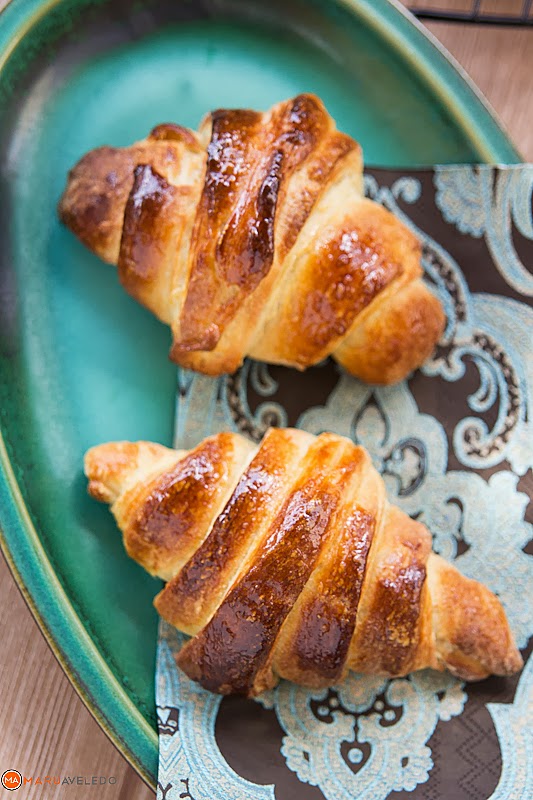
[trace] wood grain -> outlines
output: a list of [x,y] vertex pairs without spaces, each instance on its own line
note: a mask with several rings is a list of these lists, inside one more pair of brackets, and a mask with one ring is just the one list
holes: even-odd
[[77,800],[153,800],[154,794],[137,775],[102,731],[73,689],[35,623],[9,571],[4,558],[0,554],[0,607],[3,611],[0,620],[0,640],[2,644],[0,662],[0,774],[12,767],[27,776],[101,776],[116,778],[116,783],[92,786],[31,787],[31,797],[36,800],[42,797]]
[[426,25],[466,70],[489,101],[524,159],[533,162],[533,125],[531,120],[533,105],[533,29],[502,29],[495,26],[471,26],[436,22]]
[[[154,795],[122,757],[98,726],[74,691],[40,633],[15,584],[2,557],[0,557],[0,640],[2,646],[0,657],[0,772],[12,767],[26,774],[99,775],[116,777],[116,784],[99,787],[60,788],[53,792],[53,797],[80,800],[153,800]],[[504,30],[492,27],[478,28],[472,26],[432,23],[429,28],[455,56],[480,87],[499,114],[524,157],[533,161],[533,126],[530,119],[533,106],[533,30]],[[34,788],[31,792],[31,798],[52,797],[48,787]],[[6,1],[0,0],[0,9]]]

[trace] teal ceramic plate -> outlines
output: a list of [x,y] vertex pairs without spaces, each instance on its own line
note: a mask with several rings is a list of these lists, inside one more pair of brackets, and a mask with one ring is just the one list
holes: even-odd
[[108,510],[87,499],[81,467],[84,450],[109,438],[171,440],[175,371],[167,359],[169,340],[167,330],[121,291],[114,271],[94,258],[58,223],[55,208],[69,168],[86,150],[105,143],[121,145],[143,136],[155,123],[172,120],[195,127],[203,114],[217,105],[265,107],[304,90],[319,93],[341,128],[363,142],[367,163],[410,166],[439,162],[516,161],[520,158],[474,89],[427,35],[398,7],[384,0],[205,0],[201,2],[101,0],[13,0],[0,16],[0,118],[1,220],[0,257],[1,458],[0,515],[5,552],[15,576],[54,651],[90,709],[137,770],[153,784],[156,776],[157,750],[153,692],[156,620],[151,602],[158,585],[126,557]]

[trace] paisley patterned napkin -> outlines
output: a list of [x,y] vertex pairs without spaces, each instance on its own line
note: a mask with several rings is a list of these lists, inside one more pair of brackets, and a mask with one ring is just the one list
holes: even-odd
[[[357,382],[329,361],[304,373],[247,362],[237,374],[216,380],[181,371],[177,398],[176,445],[189,448],[208,434],[224,429],[237,430],[258,441],[269,425],[296,425],[315,433],[330,429],[365,444],[386,481],[390,499],[433,531],[435,549],[471,576],[484,582],[501,597],[520,648],[526,648],[533,631],[533,560],[526,547],[532,535],[533,461],[533,273],[533,166],[491,168],[463,166],[413,172],[368,171],[366,193],[398,214],[422,239],[426,277],[444,303],[449,323],[434,357],[412,379],[392,388],[372,388]],[[334,690],[310,691],[284,682],[255,702],[215,696],[196,686],[176,668],[172,656],[184,637],[162,622],[160,629],[156,685],[160,738],[158,798],[164,800],[382,800],[387,796],[455,800],[523,800],[533,797],[533,658],[515,679],[493,679],[467,686],[449,675],[426,671],[395,680],[356,675]]]

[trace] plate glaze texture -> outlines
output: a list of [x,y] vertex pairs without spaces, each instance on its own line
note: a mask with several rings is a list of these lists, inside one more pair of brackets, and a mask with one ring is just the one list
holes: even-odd
[[0,16],[0,171],[2,202],[0,209],[0,410],[2,431],[0,505],[3,546],[15,576],[53,648],[88,706],[143,776],[154,783],[158,758],[153,686],[157,621],[151,602],[158,585],[126,556],[109,513],[88,499],[81,470],[83,453],[92,444],[111,439],[150,439],[168,444],[172,438],[176,372],[168,360],[169,336],[166,329],[123,293],[114,270],[87,252],[58,222],[55,208],[69,169],[85,151],[103,144],[124,145],[144,136],[154,124],[170,120],[195,127],[204,113],[218,106],[265,107],[304,90],[320,94],[340,127],[363,143],[367,163],[411,166],[438,162],[517,161],[518,155],[480,99],[457,70],[409,18],[389,2],[321,2],[317,0],[189,2],[142,0],[138,3],[78,0],[13,0]]

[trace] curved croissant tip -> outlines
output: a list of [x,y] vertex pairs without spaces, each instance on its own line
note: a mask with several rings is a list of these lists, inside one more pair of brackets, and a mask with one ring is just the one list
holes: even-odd
[[88,491],[91,496],[100,501],[109,503],[113,502],[117,494],[114,490],[118,481],[122,476],[123,470],[127,467],[127,463],[134,453],[134,449],[131,443],[122,442],[104,444],[96,446],[87,451],[84,458],[84,473],[89,480]]
[[515,647],[513,643],[502,665],[502,674],[506,676],[512,675],[520,671],[524,665],[524,660],[519,650]]
[[133,181],[133,164],[129,148],[115,148],[104,146],[88,152],[79,160],[69,172],[66,185],[57,207],[60,220],[67,227],[89,248],[105,261],[114,264],[118,257],[125,204]]
[[89,480],[88,491],[90,495],[101,502],[112,503],[117,499],[129,477],[137,470],[141,462],[154,461],[169,452],[168,448],[161,445],[148,442],[132,442],[122,441],[102,444],[93,447],[86,452],[84,459],[84,473]]

